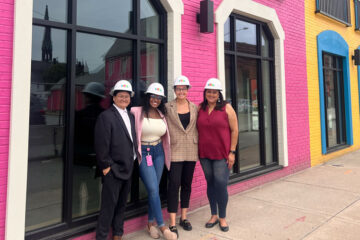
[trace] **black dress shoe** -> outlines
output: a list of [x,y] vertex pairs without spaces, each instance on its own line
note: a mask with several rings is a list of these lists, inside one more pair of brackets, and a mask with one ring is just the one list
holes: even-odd
[[229,226],[221,226],[219,222],[219,226],[221,230],[221,231],[226,232],[230,231],[229,230]]
[[206,228],[211,228],[215,226],[215,225],[219,223],[219,222],[218,218],[215,222],[211,223],[212,222],[207,222],[205,225]]
[[176,226],[169,226],[169,230],[174,233],[176,233],[177,237],[178,239],[179,237],[178,231]]
[[221,231],[225,232],[229,231],[229,226],[228,225],[224,226],[221,226],[221,224],[219,221],[219,226],[221,230]]
[[180,217],[180,220],[179,225],[183,227],[183,229],[187,231],[191,231],[192,230],[192,226],[190,222],[186,219],[182,220]]

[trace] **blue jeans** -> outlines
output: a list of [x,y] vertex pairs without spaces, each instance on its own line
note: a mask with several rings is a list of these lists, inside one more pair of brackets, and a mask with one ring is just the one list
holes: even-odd
[[[165,226],[163,219],[161,207],[161,203],[159,193],[159,185],[164,167],[164,163],[165,157],[162,145],[162,143],[160,143],[155,146],[147,145],[141,145],[142,153],[142,160],[140,164],[139,169],[140,177],[144,184],[147,190],[148,194],[148,202],[149,206],[148,211],[148,221],[152,223],[155,219],[159,227]],[[152,157],[153,165],[151,166],[147,166],[146,156],[148,155],[147,148],[151,149],[149,153]]]
[[221,160],[199,159],[207,182],[207,194],[210,205],[212,215],[217,215],[219,209],[219,218],[226,218],[226,209],[228,201],[228,193],[227,188],[229,177],[229,171],[228,166],[225,159]]

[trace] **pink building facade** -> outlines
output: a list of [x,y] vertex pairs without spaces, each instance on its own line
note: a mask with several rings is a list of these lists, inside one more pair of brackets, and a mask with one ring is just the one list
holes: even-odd
[[[127,1],[129,6],[121,6],[127,19],[123,25],[112,24],[111,10],[119,6],[104,7],[109,13],[98,18],[93,13],[94,22],[85,12],[97,11],[96,1],[92,1],[94,6],[82,12],[86,4],[78,0],[77,23],[71,23],[67,17],[68,5],[42,5],[33,0],[26,4],[10,0],[0,0],[0,62],[0,172],[0,239],[39,239],[52,235],[57,239],[74,237],[79,240],[94,239],[94,230],[99,203],[100,181],[93,178],[93,163],[83,161],[83,152],[91,153],[91,149],[77,131],[84,124],[76,125],[81,107],[87,104],[80,94],[88,82],[99,82],[105,85],[106,95],[109,90],[108,81],[116,81],[125,76],[132,81],[136,91],[135,104],[139,104],[145,88],[150,82],[159,81],[166,85],[168,99],[173,99],[172,85],[175,78],[181,74],[189,77],[192,87],[188,97],[196,103],[201,103],[203,96],[203,88],[208,78],[217,77],[223,84],[225,98],[232,104],[238,115],[240,129],[237,162],[233,170],[228,189],[231,195],[310,167],[308,111],[308,99],[306,73],[304,3],[300,1],[248,0],[214,0],[214,31],[210,33],[201,33],[195,16],[200,10],[200,0],[149,0],[140,6],[142,13],[136,13],[132,5],[141,1]],[[146,196],[135,172],[135,183],[132,192],[125,229],[127,233],[142,229],[146,222]],[[206,183],[199,162],[195,170],[190,207],[191,211],[207,204]],[[56,108],[49,107],[49,102],[56,92]],[[108,99],[104,99],[100,107],[106,108]],[[81,145],[86,150],[77,152]],[[166,181],[161,188],[166,191]],[[166,207],[163,211],[167,218]],[[117,59],[111,62],[106,59]]]
[[11,94],[12,65],[13,43],[14,15],[14,5],[13,1],[0,1],[0,10],[1,14],[0,23],[1,27],[0,34],[0,56],[1,60],[0,73],[0,86],[1,90],[0,99],[0,173],[0,190],[1,194],[0,199],[0,239],[4,239],[5,233],[6,206],[8,165],[9,147],[9,136],[10,116]]

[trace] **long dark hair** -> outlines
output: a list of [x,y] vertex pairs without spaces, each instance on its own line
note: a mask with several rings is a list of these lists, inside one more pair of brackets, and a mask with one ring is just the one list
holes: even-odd
[[[145,115],[148,119],[148,114],[151,107],[150,104],[150,96],[153,94],[148,94],[150,93],[146,94],[145,93],[145,98],[142,104],[143,109],[143,113],[145,113]],[[165,99],[164,97],[161,101],[161,102],[157,108],[163,115],[166,115],[167,112],[165,106]]]
[[[227,104],[227,101],[225,101],[221,92],[220,90],[219,93],[219,99],[216,103],[216,105],[214,109],[217,110],[223,111],[223,107]],[[205,95],[206,95],[206,89],[204,89],[203,94],[203,102],[200,103],[200,106],[203,111],[205,111],[208,104],[208,102]]]

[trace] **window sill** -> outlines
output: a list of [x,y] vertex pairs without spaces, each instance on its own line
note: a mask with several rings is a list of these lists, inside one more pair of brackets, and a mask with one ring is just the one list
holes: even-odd
[[345,21],[335,17],[325,12],[320,10],[316,10],[315,13],[323,15],[334,20],[339,22],[343,24],[347,27],[351,27],[352,25],[349,23]]
[[342,144],[340,145],[334,146],[336,147],[327,148],[326,154],[323,155],[325,155],[341,150],[347,148],[351,146],[351,145],[346,144]]
[[243,181],[246,180],[253,178],[270,173],[271,172],[283,169],[283,166],[277,165],[272,166],[264,167],[262,166],[255,169],[252,169],[246,172],[237,174],[232,176],[230,176],[229,185],[235,184]]

